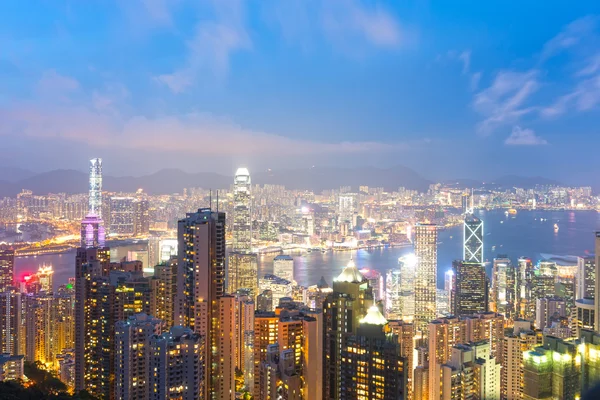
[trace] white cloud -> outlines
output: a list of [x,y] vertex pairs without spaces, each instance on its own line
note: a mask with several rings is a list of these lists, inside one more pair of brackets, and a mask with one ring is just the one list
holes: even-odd
[[542,61],[547,59],[565,50],[570,49],[579,45],[593,34],[597,27],[599,20],[597,16],[587,16],[576,20],[564,27],[562,31],[544,45],[541,56]]
[[536,135],[534,131],[530,129],[524,129],[519,126],[514,126],[511,134],[505,141],[505,145],[526,146],[530,146],[547,145],[548,143],[546,140]]
[[480,113],[486,118],[478,124],[478,132],[485,135],[493,133],[498,127],[518,121],[523,116],[536,110],[536,107],[526,106],[525,104],[532,94],[536,92],[540,86],[537,78],[539,73],[534,70],[525,72],[507,71],[499,72],[490,86],[477,93],[475,96],[473,106]]
[[69,93],[80,89],[80,85],[78,81],[71,77],[57,73],[55,70],[49,70],[44,72],[40,80],[38,81],[37,88],[40,93],[52,95]]

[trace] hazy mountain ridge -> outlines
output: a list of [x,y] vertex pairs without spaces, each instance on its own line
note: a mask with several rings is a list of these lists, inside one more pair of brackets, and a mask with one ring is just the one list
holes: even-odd
[[[328,189],[336,189],[342,186],[350,186],[356,191],[359,185],[366,185],[372,187],[382,187],[388,191],[393,191],[402,186],[408,189],[425,191],[432,182],[410,168],[403,166],[397,166],[389,168],[363,167],[359,168],[317,167],[306,169],[296,169],[252,172],[253,184],[273,184],[284,185],[290,189],[311,190],[318,192]],[[233,177],[210,172],[190,173],[177,169],[163,169],[152,174],[136,177],[128,176],[122,177],[104,176],[103,184],[105,190],[113,192],[134,192],[140,188],[150,194],[161,194],[180,193],[184,188],[197,187],[217,189],[229,188],[233,181]],[[56,170],[33,175],[11,182],[11,177],[1,174],[4,170],[0,168],[0,197],[9,196],[13,197],[23,189],[28,189],[39,195],[51,193],[85,193],[89,185],[87,173],[74,170]],[[486,181],[484,186],[503,187],[532,187],[536,184],[558,184],[558,182],[540,177],[522,177],[510,175],[491,181]],[[459,187],[477,187],[485,182],[469,179],[456,179],[446,183],[454,183]]]

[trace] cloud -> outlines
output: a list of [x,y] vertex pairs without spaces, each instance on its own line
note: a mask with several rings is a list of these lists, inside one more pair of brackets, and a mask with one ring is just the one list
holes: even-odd
[[598,25],[599,18],[596,16],[587,16],[576,20],[569,24],[557,35],[546,43],[543,48],[541,56],[541,60],[543,61],[565,50],[573,48],[579,45],[593,34]]
[[160,25],[172,25],[172,18],[170,6],[176,1],[170,0],[140,0],[142,7],[153,21]]
[[187,56],[185,64],[171,73],[157,76],[156,80],[166,85],[175,93],[181,93],[193,86],[200,74],[207,73],[220,79],[228,74],[230,59],[234,53],[240,50],[251,48],[252,44],[250,37],[244,25],[244,3],[239,0],[216,0],[211,2],[215,15],[215,21],[202,20],[197,24],[193,37],[187,41]]
[[502,71],[497,74],[491,85],[476,94],[473,103],[474,109],[486,117],[484,120],[478,124],[478,132],[485,135],[491,134],[500,126],[516,122],[523,116],[536,110],[537,107],[525,106],[525,104],[532,94],[536,92],[540,85],[538,81],[538,71],[532,70],[527,72],[507,71]]
[[524,146],[530,146],[547,145],[548,143],[546,140],[536,135],[534,131],[530,129],[524,129],[519,126],[514,126],[511,134],[505,141],[505,145]]
[[81,88],[77,80],[71,77],[59,74],[54,70],[49,70],[44,72],[37,84],[37,89],[39,93],[47,95],[59,95],[73,92]]
[[559,97],[554,103],[549,106],[544,107],[541,111],[541,115],[545,117],[556,117],[564,114],[571,110],[582,112],[589,111],[596,108],[600,103],[600,73],[590,78],[582,80],[568,93]]

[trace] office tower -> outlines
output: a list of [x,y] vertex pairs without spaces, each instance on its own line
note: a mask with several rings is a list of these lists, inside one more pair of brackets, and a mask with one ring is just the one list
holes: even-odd
[[400,344],[397,336],[392,333],[388,333],[387,321],[381,313],[377,306],[371,306],[365,316],[360,320],[356,333],[347,337],[346,344],[342,347],[341,372],[341,385],[340,400],[352,400],[356,399],[365,400],[377,398],[386,399],[405,399],[406,383],[406,360],[400,356]]
[[351,335],[355,335],[358,327],[360,318],[365,315],[373,303],[373,296],[367,280],[361,275],[352,258],[347,265],[333,283],[333,292],[323,304],[324,330],[324,349],[323,356],[324,380],[323,384],[324,392],[323,397],[327,399],[339,399],[341,395],[341,376],[340,363],[342,358],[341,350],[346,348],[346,339]]
[[88,214],[82,221],[81,226],[81,248],[103,248],[105,245],[105,229],[103,225],[103,221],[98,217],[92,214]]
[[560,318],[564,318],[567,316],[566,309],[566,305],[563,299],[556,297],[544,298],[536,299],[536,316],[535,325],[537,329],[543,329],[547,327],[551,327],[555,323],[559,322]]
[[454,310],[454,299],[453,299],[455,280],[455,276],[454,271],[451,269],[444,274],[444,289],[448,294],[448,301],[449,309],[450,311]]
[[595,294],[596,273],[595,258],[594,256],[585,256],[583,257],[577,257],[576,291],[576,295],[578,299],[583,298],[594,298]]
[[293,284],[289,281],[279,277],[271,274],[268,274],[259,280],[259,290],[264,293],[264,291],[269,290],[271,293],[271,309],[267,309],[266,311],[272,311],[279,306],[279,302],[281,298],[288,297],[292,297],[292,290]]
[[468,214],[465,218],[463,226],[463,261],[471,263],[484,263],[483,246],[483,239],[484,235],[483,226],[483,221],[471,214]]
[[221,357],[229,357],[233,355],[220,355],[219,348],[220,321],[219,317],[220,305],[219,300],[225,293],[225,213],[219,212],[214,212],[209,208],[204,208],[195,213],[188,213],[186,217],[178,222],[178,260],[177,289],[176,304],[177,308],[175,324],[188,327],[205,338],[204,355],[206,369],[204,373],[204,398],[208,399],[223,394],[218,392],[220,379],[229,372],[221,371]]
[[243,372],[244,386],[247,390],[252,390],[254,383],[254,319],[255,305],[250,296],[244,293],[236,293],[236,321],[235,330],[236,350],[235,355],[236,369]]
[[97,216],[100,220],[102,217],[102,158],[95,158],[90,160],[89,173],[89,204],[88,215],[92,215]]
[[292,257],[288,255],[279,255],[274,258],[273,263],[274,267],[273,275],[280,277],[294,283],[294,261]]
[[228,258],[227,281],[227,292],[234,293],[240,290],[245,290],[250,292],[254,298],[259,293],[257,272],[258,266],[258,258],[257,254],[242,252],[230,252]]
[[114,399],[119,400],[137,399],[142,400],[147,400],[151,398],[150,375],[156,372],[149,369],[149,364],[154,355],[151,351],[150,344],[150,338],[161,333],[162,321],[141,313],[131,316],[123,321],[118,321],[115,325],[115,385]]
[[521,257],[518,260],[517,284],[518,292],[517,296],[518,300],[518,315],[522,318],[533,321],[534,320],[535,306],[535,302],[533,299],[532,291],[533,285],[533,277],[535,274],[535,270],[532,261],[528,258]]
[[489,343],[491,356],[499,360],[501,359],[503,338],[504,338],[504,329],[506,320],[503,315],[491,312],[484,313],[476,314],[464,318],[465,326],[465,340],[468,342],[478,342],[484,340]]
[[14,258],[15,254],[13,249],[1,248],[0,246],[0,292],[3,292],[13,285],[14,275]]
[[492,272],[492,295],[490,301],[491,310],[502,314],[509,318],[515,318],[515,308],[517,296],[516,287],[516,270],[508,257],[504,255],[494,258]]
[[7,381],[22,381],[24,377],[24,356],[22,355],[0,354],[0,382]]
[[455,317],[451,317],[434,320],[429,323],[428,347],[429,353],[428,369],[429,377],[428,375],[429,400],[439,400],[442,392],[442,373],[441,366],[449,361],[454,346],[466,342],[465,329],[465,322]]
[[7,290],[0,293],[0,354],[21,355],[25,355],[25,338],[21,328],[23,323],[22,304],[22,294],[13,290]]
[[277,308],[273,306],[273,292],[270,290],[265,290],[257,296],[256,305],[256,311],[266,312],[271,311],[275,308]]
[[174,326],[175,316],[175,307],[174,300],[176,296],[177,284],[177,259],[174,258],[165,263],[156,265],[154,268],[153,280],[155,281],[155,286],[153,303],[151,307],[152,315],[163,321],[165,329]]
[[400,300],[401,308],[399,311],[403,320],[407,322],[413,322],[415,315],[415,285],[417,262],[417,257],[413,255],[409,255],[400,258],[398,261],[400,280]]
[[572,323],[573,324],[572,329],[577,336],[582,329],[596,329],[595,327],[598,323],[596,315],[597,310],[596,305],[594,299],[585,298],[583,299],[579,299],[575,301],[575,317]]
[[338,226],[347,225],[351,231],[354,227],[354,218],[355,204],[356,196],[353,194],[347,193],[345,194],[340,194],[338,201]]
[[523,364],[523,353],[541,344],[543,336],[540,332],[533,332],[530,321],[516,320],[512,331],[506,333],[503,339],[501,361],[502,359],[501,384],[501,395],[502,399],[511,400],[516,400],[523,399],[523,387],[524,383]]
[[437,285],[436,281],[437,265],[437,226],[433,224],[417,224],[415,227],[415,239],[414,244],[415,254],[417,261],[414,290],[415,290],[415,325],[416,331],[426,335],[429,322],[436,318],[436,289]]
[[39,266],[38,271],[36,275],[37,280],[41,287],[41,290],[49,294],[53,293],[53,276],[54,272],[52,266],[53,265],[44,265]]
[[547,336],[544,340],[544,345],[523,353],[524,385],[523,390],[524,398],[529,400],[548,399],[554,399],[563,400],[580,398],[581,390],[581,363],[577,351],[577,344],[573,342],[567,342],[558,338]]
[[134,197],[117,197],[115,196],[110,198],[110,233],[120,235],[133,235],[135,231],[135,216],[136,212],[135,201]]
[[386,287],[385,294],[386,292],[385,305],[386,317],[391,320],[397,320],[403,318],[403,314],[401,286],[401,274],[399,269],[389,269],[386,274]]
[[452,350],[452,354],[449,361],[442,368],[442,399],[457,399],[500,400],[501,366],[496,359],[491,356],[489,343],[486,340],[474,343],[456,345]]
[[202,395],[205,391],[204,369],[208,368],[204,358],[205,353],[204,342],[199,334],[195,333],[190,329],[178,326],[160,335],[150,337],[150,352],[153,356],[149,360],[149,371],[151,371],[149,378],[150,400],[176,399],[185,400],[207,399]]
[[453,289],[454,292],[452,296],[454,308],[453,313],[456,316],[461,316],[484,312],[488,312],[488,283],[485,268],[482,263],[476,263],[461,261],[454,261],[453,266],[455,278],[455,283]]
[[150,228],[149,205],[149,201],[144,199],[138,199],[133,202],[134,208],[134,230],[133,234],[136,236],[145,236],[149,234]]
[[234,195],[232,232],[233,236],[232,245],[232,250],[236,252],[244,252],[248,253],[252,251],[252,240],[251,197],[251,179],[248,169],[244,168],[238,168],[234,178]]
[[400,346],[400,356],[404,359],[405,365],[404,371],[406,376],[405,400],[411,400],[416,397],[413,397],[413,375],[415,366],[414,365],[414,337],[415,337],[413,324],[400,320],[389,320],[388,323],[390,331],[398,337],[398,342]]
[[383,286],[383,279],[381,275],[377,270],[364,268],[360,270],[361,273],[367,281],[373,292],[373,297],[375,302],[384,301],[385,290]]

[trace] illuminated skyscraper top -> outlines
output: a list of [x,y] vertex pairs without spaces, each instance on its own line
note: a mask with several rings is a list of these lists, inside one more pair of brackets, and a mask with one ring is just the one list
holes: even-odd
[[236,252],[251,252],[251,193],[250,188],[251,184],[251,180],[249,172],[247,168],[238,168],[235,175],[234,182],[234,187],[233,234],[232,250]]
[[483,252],[483,221],[471,214],[467,214],[464,223],[464,236],[463,257],[463,261],[471,263],[484,263]]
[[98,216],[100,218],[102,217],[101,213],[102,199],[102,158],[95,158],[90,160],[89,179],[89,214]]

